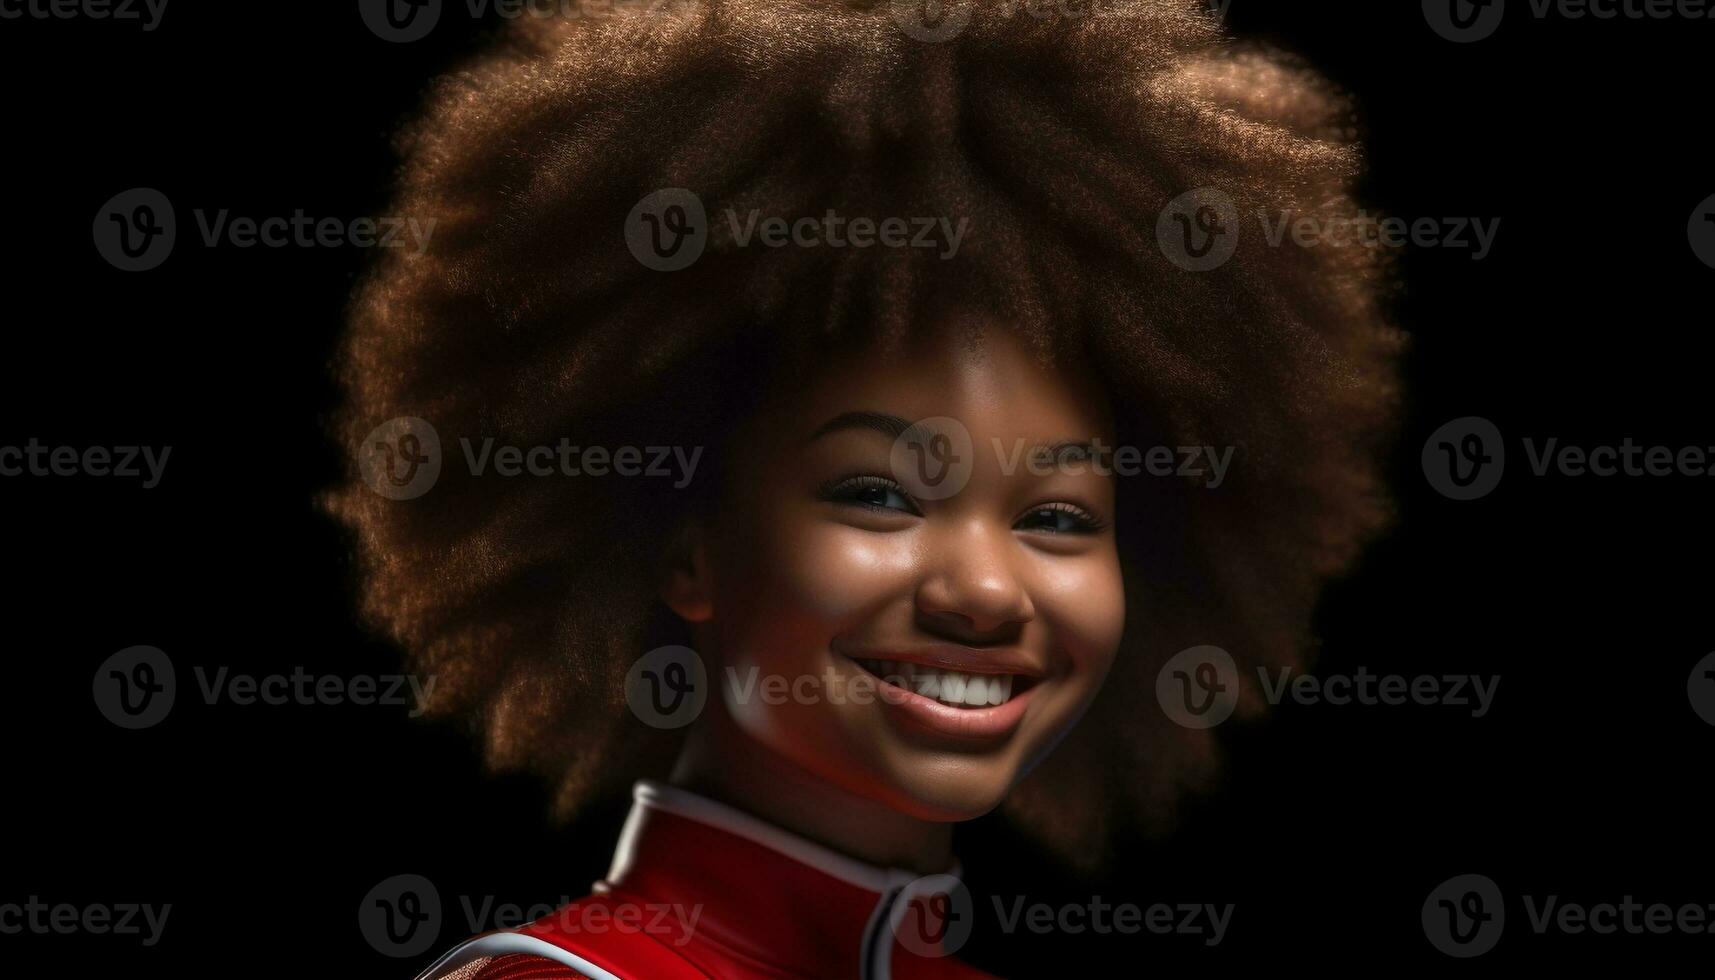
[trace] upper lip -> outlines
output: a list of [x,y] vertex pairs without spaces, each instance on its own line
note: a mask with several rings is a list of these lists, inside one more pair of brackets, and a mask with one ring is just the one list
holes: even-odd
[[908,646],[858,646],[834,644],[834,650],[847,658],[911,663],[954,672],[974,674],[1011,674],[1040,679],[1046,676],[1046,670],[1027,654],[1015,648],[977,648],[953,644],[932,644]]

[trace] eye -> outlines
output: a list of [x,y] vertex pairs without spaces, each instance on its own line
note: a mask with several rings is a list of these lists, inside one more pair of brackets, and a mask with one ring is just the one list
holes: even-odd
[[888,478],[871,475],[862,475],[831,481],[820,490],[819,495],[824,500],[880,511],[896,511],[920,516],[920,511],[910,497],[898,483]]
[[1036,507],[1022,515],[1014,526],[1016,530],[1054,534],[1086,534],[1098,532],[1106,527],[1105,523],[1087,511],[1072,504],[1057,502]]

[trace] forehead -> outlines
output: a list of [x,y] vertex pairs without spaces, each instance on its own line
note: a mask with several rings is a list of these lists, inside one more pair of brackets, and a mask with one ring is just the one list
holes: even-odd
[[1111,415],[1100,377],[1083,362],[1068,360],[1047,361],[1037,356],[1015,334],[992,324],[975,324],[963,329],[938,331],[917,339],[899,351],[849,355],[784,393],[776,412],[767,413],[792,435],[805,439],[829,418],[851,411],[882,412],[912,420],[939,417],[958,418],[975,436],[1004,435],[1046,440],[1111,436]]

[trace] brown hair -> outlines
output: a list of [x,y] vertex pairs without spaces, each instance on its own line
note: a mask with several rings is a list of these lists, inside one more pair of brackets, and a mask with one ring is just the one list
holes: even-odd
[[[493,49],[435,87],[426,113],[403,134],[398,213],[437,219],[431,248],[383,257],[359,288],[338,369],[347,393],[336,435],[349,448],[388,418],[421,416],[444,436],[514,445],[704,445],[716,466],[682,491],[659,479],[480,477],[448,464],[430,494],[391,501],[365,488],[357,464],[327,505],[357,536],[364,613],[437,679],[432,710],[469,720],[496,766],[530,766],[556,780],[561,813],[665,764],[675,741],[628,716],[622,678],[637,656],[677,634],[657,595],[656,563],[677,514],[714,498],[722,436],[770,383],[833,355],[901,343],[951,309],[978,310],[1021,333],[1047,358],[1075,349],[1097,364],[1120,412],[1123,441],[1236,447],[1232,472],[1219,490],[1167,478],[1121,490],[1129,629],[1107,686],[1079,727],[1012,793],[1003,809],[1064,856],[1091,860],[1121,823],[1164,830],[1184,789],[1207,783],[1218,765],[1212,734],[1176,727],[1154,704],[1155,675],[1165,657],[1191,645],[1220,644],[1245,668],[1302,662],[1318,592],[1387,516],[1376,460],[1391,430],[1398,339],[1377,309],[1384,268],[1378,248],[1276,245],[1242,232],[1230,262],[1198,273],[1170,261],[1155,233],[1162,210],[1184,191],[1218,187],[1244,216],[1262,213],[1333,222],[1357,211],[1349,190],[1360,165],[1341,96],[1285,56],[1231,45],[1193,0],[1118,0],[1042,20],[1013,7],[978,5],[955,36],[929,42],[902,29],[897,6],[808,0],[712,0],[614,7],[610,17],[524,17]],[[746,215],[968,216],[971,229],[955,259],[916,248],[739,248],[715,209]],[[660,188],[688,188],[711,206],[706,253],[683,271],[657,272],[634,259],[622,231],[634,204]]]

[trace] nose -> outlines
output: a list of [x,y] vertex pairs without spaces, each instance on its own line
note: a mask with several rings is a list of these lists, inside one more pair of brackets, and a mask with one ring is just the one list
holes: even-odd
[[1017,546],[1010,529],[994,529],[980,522],[970,522],[930,541],[929,572],[919,585],[916,596],[917,611],[925,626],[965,643],[1002,642],[1036,615],[1030,592],[1015,566]]

